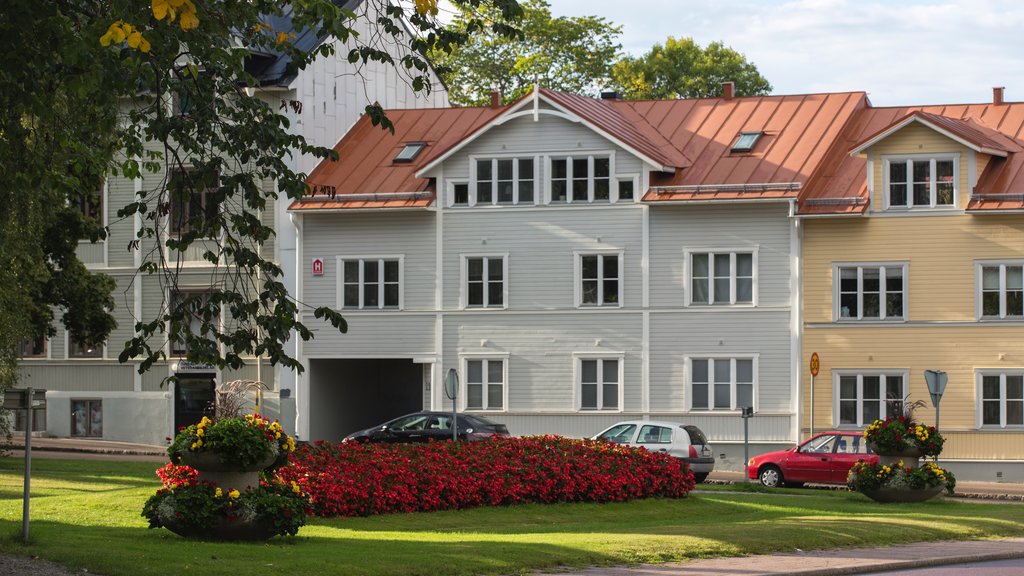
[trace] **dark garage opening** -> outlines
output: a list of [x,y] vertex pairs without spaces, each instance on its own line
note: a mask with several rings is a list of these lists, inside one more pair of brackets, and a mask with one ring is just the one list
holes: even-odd
[[416,364],[410,359],[322,359],[310,361],[309,373],[310,391],[310,440],[323,440],[337,442],[352,432],[377,425],[396,417],[423,409],[425,400],[424,379],[424,364]]

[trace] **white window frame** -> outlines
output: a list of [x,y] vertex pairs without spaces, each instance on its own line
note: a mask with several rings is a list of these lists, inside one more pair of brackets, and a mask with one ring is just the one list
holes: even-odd
[[[398,254],[390,255],[340,255],[336,257],[336,309],[363,310],[399,311],[404,310],[404,289],[405,285],[404,272],[404,255]],[[380,277],[378,289],[378,305],[374,307],[367,307],[363,305],[364,267],[361,262],[375,259],[380,267]],[[344,265],[345,261],[360,261],[359,272],[359,296],[360,304],[356,306],[344,306]],[[398,307],[384,306],[384,270],[382,264],[387,261],[398,261]]]
[[[536,155],[522,154],[498,154],[494,155],[469,156],[470,170],[468,197],[468,206],[514,206],[518,205],[531,206],[538,205],[543,188],[540,176],[540,157]],[[498,202],[498,160],[512,160],[512,193],[513,197],[512,202]],[[519,202],[519,160],[532,160],[533,166],[533,200],[526,202]],[[482,203],[478,201],[478,193],[477,162],[491,160],[492,179],[491,198],[490,202]],[[454,186],[451,194],[454,201]]]
[[[601,413],[618,413],[624,411],[624,364],[625,353],[620,351],[613,352],[573,352],[574,388],[574,407],[577,412],[592,414]],[[582,364],[584,360],[598,361],[598,408],[582,408]],[[613,360],[618,362],[618,372],[617,407],[613,409],[604,409],[603,386],[603,363],[607,360]]]
[[[624,308],[624,289],[625,285],[624,272],[624,250],[581,250],[573,252],[574,258],[574,303],[576,308]],[[582,274],[582,258],[586,256],[600,256],[598,263],[599,268],[598,289],[598,302],[594,304],[583,304],[582,299],[583,290],[582,285],[583,281]],[[604,266],[605,256],[617,256],[618,270],[618,303],[603,303],[604,281]]]
[[[759,245],[739,248],[707,248],[687,247],[683,249],[684,257],[684,306],[708,307],[712,306],[719,307],[727,306],[746,307],[757,307],[759,300]],[[693,280],[693,269],[692,258],[694,254],[705,254],[709,254],[709,271],[708,302],[694,302],[692,286]],[[715,302],[714,297],[714,275],[713,256],[730,254],[730,302]],[[737,254],[752,254],[752,287],[751,302],[736,303],[737,287]]]
[[[509,283],[508,271],[509,265],[509,253],[469,253],[460,255],[460,309],[483,310],[508,309]],[[477,258],[484,258],[484,305],[470,305],[468,301],[469,295],[468,261]],[[487,274],[489,260],[502,258],[502,297],[503,303],[499,305],[491,305],[487,302],[489,292],[487,288],[488,278]]]
[[[1024,369],[980,369],[975,371],[976,391],[976,428],[981,429],[1004,429],[1019,430],[1024,429],[1024,425],[1007,425],[1007,376],[1024,376]],[[1000,425],[983,423],[983,380],[984,376],[999,376],[1000,380]]]
[[[177,289],[168,289],[166,296],[166,300],[171,306],[175,294],[201,294],[210,295],[212,292],[222,288],[219,286],[198,286],[196,287],[184,286]],[[171,356],[184,358],[188,353],[187,347],[182,352],[174,347],[180,343],[172,341],[168,336],[166,343],[166,355]],[[223,305],[218,320],[217,330],[223,331],[225,327],[225,315],[227,312]],[[172,322],[168,320],[165,325],[166,333],[170,334]],[[218,350],[223,350],[223,344],[218,342]],[[185,347],[185,342],[180,344]]]
[[[640,174],[621,174],[612,177],[613,183],[611,194],[611,203],[618,203],[623,202],[626,203],[638,203],[642,195],[640,189]],[[619,197],[619,182],[631,181],[633,185],[633,198],[624,200]]]
[[[468,180],[450,180],[447,184],[447,207],[452,208],[462,208],[470,206],[470,196],[472,188]],[[458,185],[467,185],[467,201],[463,204],[457,204],[455,200],[455,187]]]
[[[1007,267],[1024,266],[1024,260],[980,260],[975,262],[975,284],[976,318],[980,320],[1024,320],[1024,316],[1007,315]],[[999,267],[999,313],[996,317],[983,315],[983,268]]]
[[[885,321],[890,322],[906,322],[909,317],[909,262],[905,261],[898,262],[834,262],[832,266],[832,293],[833,321],[837,323],[855,323]],[[886,283],[883,279],[886,269],[901,268],[902,274],[903,316],[899,317],[890,317],[886,315]],[[858,315],[847,317],[841,316],[841,280],[840,276],[842,268],[857,268],[857,275]],[[863,317],[863,307],[863,273],[865,268],[878,268],[880,276],[879,299],[879,317]]]
[[[872,423],[864,421],[864,411],[863,380],[865,376],[880,376],[880,386],[879,413],[883,420],[886,416],[886,403],[887,377],[898,376],[902,378],[901,402],[908,397],[910,369],[872,369],[868,370],[846,369],[832,370],[833,386],[833,412],[832,417],[833,427],[839,429],[864,428]],[[844,424],[840,422],[840,379],[845,376],[853,376],[857,377],[856,392],[857,412],[857,424]]]
[[68,330],[64,330],[64,342],[65,358],[74,361],[96,361],[106,359],[107,346],[106,342],[100,343],[100,355],[95,357],[77,356],[71,356],[71,343],[72,345],[71,332]]
[[[737,379],[736,360],[750,360],[752,364],[752,399],[753,409],[756,413],[759,408],[758,394],[759,388],[759,353],[741,353],[731,354],[714,353],[710,354],[695,354],[684,357],[685,410],[689,412],[721,414],[731,412],[738,412],[742,408],[737,405]],[[730,365],[730,405],[728,409],[717,409],[713,408],[714,400],[714,363],[728,361]],[[701,361],[706,360],[710,361],[708,367],[708,396],[710,408],[694,408],[693,401],[693,361]]]
[[[885,155],[882,156],[884,207],[888,210],[941,209],[959,209],[960,183],[960,154],[955,152],[950,153]],[[930,172],[929,191],[930,203],[926,205],[915,205],[913,201],[913,172],[912,161],[930,160]],[[953,204],[936,204],[937,198],[936,161],[946,161],[953,160]],[[907,205],[891,205],[890,198],[890,165],[899,162],[907,163]]]
[[[509,369],[509,354],[479,353],[460,354],[460,363],[461,373],[458,403],[461,410],[474,413],[497,413],[508,412],[509,392],[509,383],[508,379]],[[468,365],[469,361],[502,361],[502,407],[498,409],[486,407],[482,408],[468,408],[468,388],[470,384],[468,376]],[[486,363],[482,367],[482,374],[485,380],[482,384],[485,388],[482,392],[482,401],[485,405],[488,398],[486,387],[490,384],[486,380],[488,372]]]
[[[613,149],[605,151],[598,151],[578,152],[571,154],[546,156],[545,184],[546,198],[547,203],[556,205],[589,204],[612,204],[617,202],[617,189],[616,180],[621,177],[616,174],[615,153]],[[609,197],[607,201],[594,199],[594,171],[595,159],[607,157],[609,162]],[[573,160],[581,160],[585,158],[588,162],[587,191],[587,200],[573,200],[572,187],[574,178],[573,167]],[[566,160],[566,201],[554,201],[553,196],[553,162],[562,160]],[[635,183],[634,188],[634,198],[637,194],[637,187]]]

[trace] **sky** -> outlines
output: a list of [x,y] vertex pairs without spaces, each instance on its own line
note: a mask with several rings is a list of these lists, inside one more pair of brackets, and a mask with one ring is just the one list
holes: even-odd
[[776,95],[835,91],[866,91],[874,106],[988,102],[992,96],[992,86],[1004,86],[1006,101],[1024,101],[1024,0],[548,0],[555,16],[598,15],[624,28],[620,40],[626,53],[640,55],[668,37],[691,37],[701,46],[717,40],[745,55],[772,84]]

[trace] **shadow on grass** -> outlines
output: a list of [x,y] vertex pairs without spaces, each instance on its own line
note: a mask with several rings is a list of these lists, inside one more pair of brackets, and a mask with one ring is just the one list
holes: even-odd
[[[140,488],[152,486],[154,490],[159,487],[159,480],[154,471],[162,464],[144,462],[115,462],[109,473],[97,472],[95,467],[103,463],[88,461],[64,460],[32,460],[31,476],[34,482],[44,483],[48,481],[60,482],[62,490],[78,491],[67,486],[68,483],[103,484],[129,488]],[[12,458],[0,458],[0,475],[10,475],[17,478],[17,494],[12,496],[12,489],[0,489],[0,498],[21,497],[21,479],[24,473],[24,460]]]
[[265,543],[226,543],[186,540],[161,529],[110,527],[86,527],[54,522],[33,522],[32,543],[26,546],[20,542],[20,522],[0,521],[0,553],[39,556],[59,563],[74,571],[114,576],[129,575],[176,576],[182,574],[266,576],[298,576],[332,574],[359,576],[505,574],[567,566],[606,565],[623,562],[623,558],[579,547],[537,542],[508,542],[469,537],[455,540],[434,534],[415,539],[387,537],[350,537],[328,530],[304,527],[298,537],[275,538]]

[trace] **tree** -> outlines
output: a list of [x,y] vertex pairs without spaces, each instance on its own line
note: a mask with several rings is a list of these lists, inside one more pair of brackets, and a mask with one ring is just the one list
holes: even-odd
[[[554,18],[546,0],[527,0],[522,4],[523,15],[518,24],[523,34],[517,38],[494,31],[474,35],[464,44],[449,53],[434,53],[431,58],[438,66],[438,70],[449,89],[449,100],[458,105],[486,105],[492,90],[498,90],[506,99],[515,99],[528,92],[536,84],[546,87],[575,93],[596,95],[609,76],[611,66],[620,56],[621,46],[616,40],[622,29],[601,17],[590,16]],[[460,9],[452,25],[458,30],[471,33],[476,14]],[[500,16],[492,11],[487,14],[493,20],[500,21]]]
[[659,99],[716,97],[722,95],[722,83],[728,81],[735,82],[736,94],[742,96],[763,95],[771,92],[772,86],[743,55],[719,42],[712,42],[705,49],[695,43],[692,38],[675,39],[669,36],[664,45],[657,44],[647,53],[639,57],[625,57],[614,65],[611,72],[612,84],[627,99]]
[[[248,0],[244,2],[175,0],[7,0],[0,9],[0,266],[0,389],[15,383],[20,342],[55,332],[55,317],[86,343],[104,342],[115,325],[111,316],[113,281],[88,271],[76,255],[79,238],[104,239],[105,229],[78,206],[95,206],[94,193],[106,177],[146,178],[133,203],[118,210],[119,218],[134,218],[139,224],[137,237],[128,248],[143,253],[139,274],[157,275],[172,289],[178,285],[183,251],[198,248],[215,269],[208,281],[213,289],[208,298],[168,299],[154,318],[139,318],[119,360],[140,359],[140,371],[163,359],[168,338],[188,345],[188,361],[238,368],[243,356],[254,355],[301,371],[302,366],[285,352],[284,343],[292,331],[307,341],[314,334],[296,318],[300,306],[280,282],[281,269],[259,251],[274,232],[257,217],[281,192],[294,199],[305,193],[304,176],[288,169],[287,155],[308,153],[325,159],[334,153],[289,132],[287,119],[244,90],[257,82],[245,69],[252,50],[286,52],[298,68],[336,49],[330,41],[304,52],[291,43],[295,35],[268,27],[268,16],[289,13],[297,31],[306,28],[321,37],[352,38],[356,14],[332,0]],[[508,23],[521,15],[516,0],[453,0],[464,15],[487,9],[488,22],[468,16],[463,29],[451,30],[438,21],[437,0],[416,0],[412,7],[393,6],[385,0],[365,0],[379,4],[374,35],[359,40],[347,57],[353,62],[381,61],[405,71],[414,90],[429,90],[427,52],[448,52],[482,29],[499,36],[517,33]],[[323,306],[314,313],[344,331],[345,320],[335,311]],[[386,130],[391,125],[379,105],[370,104],[365,112]],[[176,220],[181,234],[168,234],[167,219]],[[172,102],[190,104],[172,114]],[[404,55],[393,56],[395,46],[405,46]],[[226,327],[219,324],[222,313],[231,319]]]

